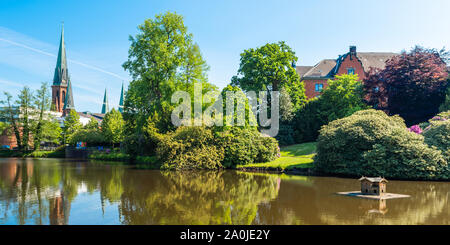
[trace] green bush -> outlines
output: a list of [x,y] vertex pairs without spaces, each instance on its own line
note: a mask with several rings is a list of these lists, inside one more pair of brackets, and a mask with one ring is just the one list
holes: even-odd
[[317,154],[315,158],[315,167],[319,172],[357,176],[381,176],[392,178],[435,179],[444,179],[449,177],[446,171],[447,163],[440,151],[425,144],[423,136],[409,132],[403,120],[397,116],[388,117],[383,111],[369,110],[363,110],[355,113],[351,116],[333,121],[321,129],[317,147]]
[[447,121],[437,122],[436,121],[433,125],[423,132],[424,138],[425,136],[425,141],[429,146],[433,146],[442,151],[447,160],[447,162],[450,162],[450,122],[448,119]]
[[264,136],[255,129],[251,128],[231,127],[223,132],[220,128],[216,131],[203,127],[180,127],[175,132],[159,136],[159,142],[156,151],[158,158],[162,164],[162,169],[174,169],[178,170],[187,169],[207,169],[232,168],[239,164],[243,165],[251,163],[272,161],[276,158],[279,152],[278,143],[274,138]]
[[221,163],[224,157],[223,148],[215,145],[215,140],[212,131],[204,127],[179,127],[175,132],[166,134],[161,138],[156,151],[158,158],[162,163],[161,169],[187,170],[194,169],[218,169],[223,167]]
[[263,137],[260,137],[256,140],[257,144],[258,154],[257,159],[256,157],[255,162],[260,163],[269,162],[274,160],[278,157],[280,156],[280,149],[277,140],[274,138],[267,136],[266,137],[262,136]]
[[274,138],[268,137],[264,137],[258,130],[251,128],[245,128],[234,127],[222,132],[216,132],[217,144],[224,148],[224,154],[223,166],[230,168],[234,167],[237,165],[244,165],[259,162],[265,162],[274,160],[277,156],[278,150],[278,143]]

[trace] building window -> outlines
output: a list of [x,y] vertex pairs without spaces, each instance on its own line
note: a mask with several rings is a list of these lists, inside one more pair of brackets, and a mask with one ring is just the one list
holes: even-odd
[[322,92],[323,88],[323,84],[319,83],[315,84],[315,91],[318,92]]
[[355,74],[355,69],[353,68],[347,68],[347,73],[352,75]]
[[373,87],[373,91],[374,93],[378,93],[379,91],[379,87],[377,86],[375,87]]

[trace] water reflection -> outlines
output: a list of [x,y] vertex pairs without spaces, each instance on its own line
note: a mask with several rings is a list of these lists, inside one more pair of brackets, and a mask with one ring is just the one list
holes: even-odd
[[358,180],[334,178],[294,176],[230,171],[166,172],[134,169],[124,165],[60,160],[0,159],[0,224],[450,224],[449,199],[450,182],[419,182],[389,181],[388,192],[409,194],[412,198],[377,201],[334,195],[340,191],[358,190],[359,185]]

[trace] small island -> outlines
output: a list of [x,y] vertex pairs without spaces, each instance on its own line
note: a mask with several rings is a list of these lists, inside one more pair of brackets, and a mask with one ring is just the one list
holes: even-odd
[[409,195],[389,193],[386,192],[386,185],[388,182],[387,180],[381,177],[366,177],[362,176],[359,180],[361,184],[361,191],[338,192],[337,195],[342,195],[363,198],[381,200],[410,197]]

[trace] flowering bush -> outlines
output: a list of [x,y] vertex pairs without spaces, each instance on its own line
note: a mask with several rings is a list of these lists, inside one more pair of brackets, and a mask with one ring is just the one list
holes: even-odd
[[417,134],[421,134],[422,132],[422,130],[419,125],[415,125],[411,126],[408,130],[411,132],[413,132]]
[[384,176],[389,178],[408,179],[448,179],[450,175],[446,160],[441,151],[426,144],[422,135],[409,132],[403,120],[397,116],[388,117],[383,111],[369,110],[355,112],[352,116],[333,121],[321,129],[317,147],[317,154],[315,158],[316,169],[320,172],[356,176]]

